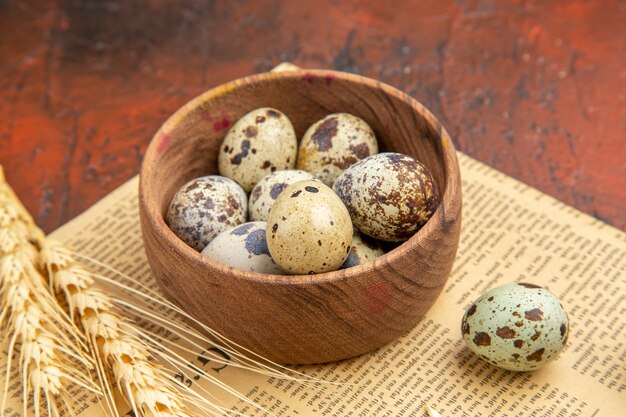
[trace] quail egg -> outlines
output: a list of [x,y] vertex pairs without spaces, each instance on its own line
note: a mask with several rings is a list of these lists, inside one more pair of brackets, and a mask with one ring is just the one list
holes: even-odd
[[378,147],[375,135],[369,125],[361,119],[348,113],[336,113],[328,116],[312,125],[305,133],[299,146],[298,153],[297,167],[311,173],[330,187],[344,170],[358,161],[378,152]]
[[558,353],[566,343],[569,331],[568,315],[555,295],[540,286],[524,283],[513,283],[494,288],[481,296],[469,307],[462,320],[462,336],[468,348],[488,362],[502,368],[515,371],[529,371],[541,367]]
[[266,222],[248,222],[231,229],[222,232],[218,235],[203,249],[202,254],[213,260],[241,270],[269,274],[285,274],[272,259],[266,243]]
[[303,180],[289,185],[276,200],[269,214],[267,224],[268,247],[272,257],[281,268],[291,274],[309,274],[332,271],[338,269],[346,259],[350,251],[353,231],[349,213],[341,201],[333,191],[321,182],[316,180]]
[[342,265],[341,268],[347,268],[367,263],[383,255],[385,253],[376,240],[362,234],[355,230],[353,236],[351,246],[351,250],[347,258]]
[[436,183],[427,167],[410,156],[398,153],[381,153],[366,158],[349,167],[336,181],[333,188],[349,210],[354,224],[360,231],[374,238],[386,241],[402,241],[409,238],[426,223],[435,211],[439,203],[439,191]]
[[283,171],[276,171],[268,174],[259,181],[251,191],[249,202],[249,218],[253,221],[266,221],[272,206],[279,195],[287,186],[299,180],[314,179],[313,175],[304,171],[298,170],[285,170]]
[[172,198],[166,216],[166,222],[172,231],[184,242],[199,252],[216,236],[222,231],[240,224],[246,221],[247,207],[247,196],[240,186],[232,180],[219,176],[212,175],[194,179],[183,185]]
[[261,108],[250,112],[237,121],[225,136],[218,155],[218,166],[220,174],[236,181],[248,193],[262,177],[273,171],[294,168],[297,154],[297,142],[294,129],[288,118],[281,112],[272,108]]

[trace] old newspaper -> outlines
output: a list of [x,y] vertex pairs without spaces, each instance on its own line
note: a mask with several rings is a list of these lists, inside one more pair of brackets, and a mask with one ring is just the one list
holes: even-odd
[[[212,366],[189,354],[189,362],[225,382],[267,410],[262,411],[220,391],[213,392],[232,410],[232,415],[321,416],[426,416],[425,405],[429,405],[443,416],[626,416],[626,234],[577,211],[463,154],[459,154],[463,179],[464,213],[460,247],[452,274],[443,293],[424,319],[408,334],[388,346],[354,359],[324,365],[297,367],[300,372],[337,384],[311,388],[292,381],[270,378],[231,367]],[[571,327],[568,344],[559,356],[542,369],[531,373],[516,373],[498,369],[481,360],[463,346],[460,329],[461,317],[470,303],[483,292],[498,285],[521,280],[546,286],[559,297],[569,314]],[[52,234],[73,249],[100,260],[152,285],[152,280],[143,249],[138,219],[137,196],[138,181],[135,177],[77,218]],[[74,394],[79,415],[83,417],[101,416],[102,410],[91,396],[77,390]],[[4,410],[4,416],[17,417],[21,414],[21,390],[15,377],[10,387],[11,400]],[[2,358],[0,376],[5,373]]]

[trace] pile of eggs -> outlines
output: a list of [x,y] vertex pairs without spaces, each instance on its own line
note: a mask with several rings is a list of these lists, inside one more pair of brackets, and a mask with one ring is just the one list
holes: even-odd
[[213,260],[242,270],[270,274],[315,274],[355,266],[372,260],[384,254],[384,242],[401,242],[409,238],[424,225],[436,210],[440,199],[437,185],[428,168],[410,156],[397,153],[379,153],[376,137],[370,126],[360,118],[346,113],[331,114],[315,123],[306,131],[299,144],[292,124],[281,111],[271,108],[259,108],[245,115],[228,131],[219,150],[218,161],[219,175],[210,175],[194,179],[183,185],[171,200],[166,216],[166,222],[174,233],[188,245]]

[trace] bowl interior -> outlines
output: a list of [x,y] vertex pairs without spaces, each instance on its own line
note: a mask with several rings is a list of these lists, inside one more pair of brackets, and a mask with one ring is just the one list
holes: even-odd
[[[155,203],[153,215],[163,218],[173,195],[185,182],[200,176],[218,173],[217,160],[220,145],[229,128],[241,117],[250,111],[260,107],[273,107],[285,113],[292,123],[299,140],[310,125],[331,113],[346,112],[364,119],[374,130],[381,150],[404,153],[418,159],[430,169],[439,187],[443,202],[447,196],[448,181],[451,169],[457,169],[454,149],[448,136],[430,112],[407,95],[377,81],[349,74],[325,71],[299,71],[262,74],[235,81],[207,92],[188,103],[170,118],[155,136],[148,150],[142,173],[142,187],[150,196],[150,201]],[[418,233],[426,233],[424,228]]]

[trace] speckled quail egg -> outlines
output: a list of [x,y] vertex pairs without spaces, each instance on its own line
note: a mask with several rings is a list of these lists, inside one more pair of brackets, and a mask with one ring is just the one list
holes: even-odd
[[213,260],[241,270],[269,274],[285,274],[272,259],[266,243],[266,222],[248,222],[231,229],[222,232],[218,235],[203,249],[202,254]]
[[200,251],[216,236],[222,231],[240,224],[246,221],[247,207],[247,195],[235,181],[219,176],[212,175],[194,179],[183,185],[172,198],[166,216],[166,222],[172,231],[189,246]]
[[341,268],[349,268],[358,265],[364,264],[373,260],[381,256],[385,253],[377,241],[366,235],[363,235],[355,230],[353,236],[351,246],[351,250],[347,258],[342,265]]
[[374,238],[386,241],[402,241],[409,238],[426,223],[435,211],[439,203],[439,191],[436,183],[427,167],[410,156],[398,153],[381,153],[366,158],[349,167],[336,181],[333,188],[349,210],[354,224],[360,231]]
[[269,173],[278,170],[290,169],[295,167],[297,152],[297,141],[294,129],[288,118],[281,112],[272,108],[261,108],[250,112],[237,121],[226,135],[220,149],[218,157],[218,166],[220,174],[238,182],[245,191],[249,192],[260,179]]
[[353,229],[349,213],[341,201],[332,190],[321,182],[316,180],[302,180],[288,186],[276,200],[269,214],[267,224],[268,247],[275,262],[285,271],[292,274],[309,274],[332,271],[338,269],[346,259],[350,251]]
[[348,113],[338,113],[329,115],[312,125],[305,133],[299,146],[298,153],[297,167],[313,174],[327,185],[331,186],[339,175],[346,169],[358,161],[378,152],[378,147],[375,135],[369,125],[361,119]]
[[513,371],[529,371],[541,367],[561,350],[566,342],[569,331],[568,315],[555,295],[540,286],[524,283],[513,283],[494,288],[481,296],[469,307],[463,318],[461,327],[463,338],[468,348],[485,360],[496,366]]
[[272,206],[279,195],[288,185],[301,180],[310,179],[314,179],[313,175],[304,171],[298,170],[285,170],[281,171],[276,171],[266,175],[253,188],[250,195],[248,208],[250,221],[266,221]]

